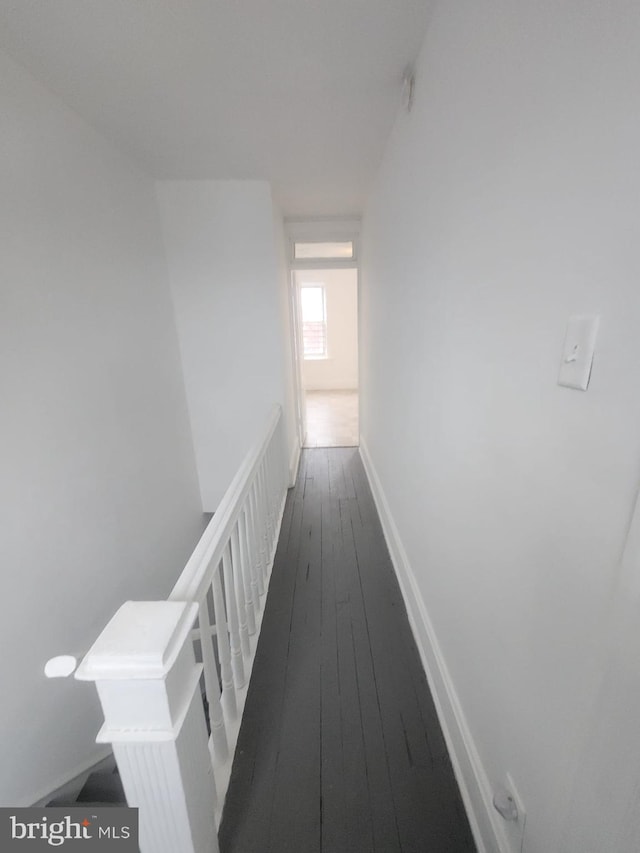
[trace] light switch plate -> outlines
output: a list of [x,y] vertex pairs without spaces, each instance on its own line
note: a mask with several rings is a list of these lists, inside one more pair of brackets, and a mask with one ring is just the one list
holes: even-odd
[[574,315],[569,318],[562,356],[558,380],[559,385],[580,390],[586,391],[589,383],[599,322],[599,315]]

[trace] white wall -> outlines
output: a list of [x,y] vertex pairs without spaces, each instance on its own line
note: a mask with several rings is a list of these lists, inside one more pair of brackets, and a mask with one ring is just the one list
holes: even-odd
[[298,286],[305,284],[325,284],[327,326],[327,349],[328,357],[324,359],[303,359],[303,385],[306,390],[358,389],[358,349],[357,330],[358,326],[357,305],[357,269],[340,269],[339,270],[297,271],[295,275]]
[[118,606],[127,599],[166,596],[201,531],[202,515],[173,315],[153,185],[103,139],[4,56],[0,54],[0,398],[1,402],[0,489],[2,592],[0,599],[0,804],[29,805],[65,781],[98,753],[94,740],[102,721],[94,686],[65,680],[48,682],[43,675],[44,662],[54,654],[86,651]]
[[287,330],[283,328],[282,289],[286,283],[282,280],[276,248],[273,205],[269,184],[263,181],[166,181],[157,184],[190,413],[204,510],[214,511],[241,462],[258,437],[274,402],[289,406],[285,379]]
[[[458,723],[471,753],[458,757],[488,839],[491,789],[511,772],[527,808],[524,851],[537,853],[631,853],[640,847],[638,711],[640,695],[637,583],[624,621],[618,607],[631,584],[619,564],[640,475],[640,412],[638,342],[640,318],[640,167],[640,6],[627,2],[463,0],[439,4],[418,63],[413,111],[400,114],[364,220],[364,262],[361,284],[361,432],[415,580],[422,609],[413,607],[416,621],[430,619],[451,695],[440,697],[445,712],[458,697],[461,714],[449,721],[455,742]],[[568,315],[593,312],[602,318],[590,389],[584,394],[555,384]],[[479,785],[468,775],[476,749]],[[639,545],[629,559],[637,576]]]

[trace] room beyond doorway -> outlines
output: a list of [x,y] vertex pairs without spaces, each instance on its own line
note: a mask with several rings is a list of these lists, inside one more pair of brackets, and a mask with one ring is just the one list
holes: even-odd
[[338,390],[336,391],[305,391],[307,433],[304,446],[308,448],[323,447],[348,447],[359,446],[358,407],[358,390]]
[[305,409],[306,431],[304,447],[324,447],[357,446],[359,442],[358,407],[357,277],[357,268],[340,269],[298,270],[294,273],[299,298],[301,322],[301,380]]

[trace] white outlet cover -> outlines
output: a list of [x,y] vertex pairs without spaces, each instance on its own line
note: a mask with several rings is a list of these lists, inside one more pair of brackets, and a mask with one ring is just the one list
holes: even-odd
[[558,384],[562,386],[585,391],[587,390],[590,378],[599,323],[599,315],[574,315],[569,318],[558,379]]

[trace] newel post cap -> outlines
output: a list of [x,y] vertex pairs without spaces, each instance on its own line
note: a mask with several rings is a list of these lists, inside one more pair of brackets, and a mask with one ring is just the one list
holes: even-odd
[[82,661],[75,674],[76,679],[88,681],[135,679],[163,679],[171,669],[188,638],[198,613],[197,603],[166,601],[128,601],[122,605],[112,618]]

